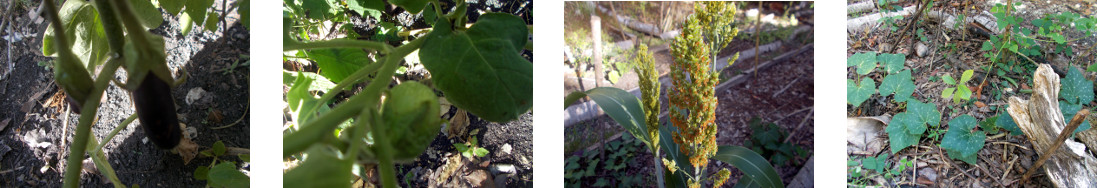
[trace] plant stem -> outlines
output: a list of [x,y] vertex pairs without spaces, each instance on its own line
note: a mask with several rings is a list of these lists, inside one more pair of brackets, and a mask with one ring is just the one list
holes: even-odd
[[387,134],[383,134],[387,127],[381,123],[379,117],[373,109],[368,109],[370,115],[372,120],[376,126],[372,126],[373,135],[376,143],[375,147],[377,150],[381,178],[383,187],[390,188],[395,188],[397,180],[395,176],[395,173],[393,161],[392,147]]
[[653,157],[653,161],[655,165],[654,172],[654,174],[653,174],[656,178],[657,183],[657,187],[662,188],[665,186],[665,182],[663,174],[662,164],[658,149],[654,149],[653,151],[652,149]]
[[[102,151],[97,149],[94,149],[88,153],[91,157],[93,162],[100,172],[106,176],[111,182],[115,188],[125,188],[126,186],[120,181],[112,167],[110,165]],[[88,143],[89,147],[96,148],[101,148],[105,143],[110,141],[105,139],[102,145],[99,144],[93,136]],[[135,117],[134,115],[130,117]]]
[[108,44],[110,48],[116,55],[120,56],[123,54],[124,42],[124,38],[122,30],[115,11],[114,11],[112,3],[108,0],[95,0],[94,2],[104,29],[105,36],[107,37]]
[[119,125],[118,125],[103,139],[104,143],[104,144],[98,146],[93,148],[90,152],[91,153],[95,153],[101,151],[105,144],[106,143],[113,139],[114,136],[119,132],[124,129],[137,118],[137,114],[132,114]]
[[392,50],[391,46],[385,43],[363,40],[340,38],[342,39],[337,39],[292,43],[284,45],[283,50],[286,51],[296,50],[315,49],[342,48],[361,48],[373,50],[386,54]]
[[[383,64],[380,62],[375,62],[360,69],[349,76],[345,79],[341,81],[334,87],[330,89],[322,95],[319,101],[313,105],[311,109],[319,109],[320,106],[326,103],[333,98],[345,88],[366,78],[370,74],[376,71]],[[383,57],[381,60],[384,61]]]
[[80,117],[72,145],[70,145],[69,156],[66,162],[66,167],[64,177],[64,183],[63,187],[70,188],[75,188],[80,181],[80,173],[82,166],[82,160],[87,147],[88,140],[90,133],[90,128],[94,122],[96,116],[99,103],[104,91],[109,85],[111,78],[120,66],[121,61],[112,61],[105,65],[94,83],[93,91],[89,95],[82,108],[83,113]]

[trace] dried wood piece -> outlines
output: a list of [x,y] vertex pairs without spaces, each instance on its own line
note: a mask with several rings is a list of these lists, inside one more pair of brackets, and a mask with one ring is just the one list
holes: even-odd
[[[1015,96],[1010,98],[1008,111],[1015,121],[1035,147],[1036,152],[1044,152],[1055,144],[1055,140],[1061,131],[1065,129],[1067,125],[1060,110],[1057,99],[1060,88],[1059,77],[1052,69],[1051,65],[1041,64],[1034,74],[1034,83],[1033,92],[1028,100]],[[1097,187],[1097,158],[1087,153],[1077,153],[1073,146],[1080,146],[1081,144],[1071,140],[1065,140],[1067,147],[1044,153],[1037,153],[1041,155],[1049,155],[1044,169],[1047,176],[1057,187]]]

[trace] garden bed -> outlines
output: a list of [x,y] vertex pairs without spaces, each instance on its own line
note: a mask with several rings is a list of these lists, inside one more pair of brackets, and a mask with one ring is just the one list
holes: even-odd
[[[0,105],[9,107],[0,112],[0,179],[11,180],[0,183],[4,187],[60,187],[64,163],[79,116],[66,104],[58,86],[54,83],[52,69],[44,66],[53,58],[41,56],[41,36],[48,23],[35,20],[32,16],[39,5],[20,4],[0,15],[12,16],[12,32],[4,31],[0,35],[7,36],[22,35],[21,40],[2,40],[4,48],[0,48],[0,57],[11,56],[14,69],[9,76],[0,81],[0,95],[9,96],[0,100]],[[197,26],[190,34],[181,34],[177,17],[164,14],[165,23],[151,31],[165,38],[168,65],[178,79],[183,72],[189,74],[186,83],[172,89],[180,121],[195,131],[190,133],[200,150],[208,149],[215,141],[222,141],[227,147],[250,148],[249,99],[250,71],[247,65],[250,46],[250,33],[239,21],[239,15],[231,10],[225,19],[228,31],[209,32]],[[92,128],[93,135],[106,145],[103,150],[120,180],[125,184],[152,187],[172,186],[181,187],[205,187],[205,181],[195,179],[193,173],[198,166],[208,166],[212,159],[199,157],[185,165],[180,156],[159,148],[147,140],[140,121],[134,122],[107,143],[101,140],[124,119],[134,113],[130,92],[112,85],[106,90],[97,121]],[[111,185],[99,172],[84,172],[81,185],[85,187],[106,187]],[[189,92],[201,89],[203,94],[195,95],[199,100],[188,103],[185,99]],[[245,171],[249,165],[238,159],[226,159],[242,163]],[[124,81],[126,73],[119,71],[117,78]],[[219,12],[221,0],[214,3]],[[8,7],[7,3],[0,3],[0,7]],[[231,125],[222,129],[212,129]],[[30,147],[33,142],[38,147]],[[7,69],[5,64],[0,70]],[[12,41],[11,46],[5,44]]]

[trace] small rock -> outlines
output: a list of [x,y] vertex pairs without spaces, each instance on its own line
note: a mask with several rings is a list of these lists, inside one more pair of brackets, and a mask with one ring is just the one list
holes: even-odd
[[923,168],[917,171],[922,176],[933,182],[936,182],[937,175],[935,170],[932,168]]
[[194,105],[192,104],[200,99],[202,99],[206,92],[206,91],[199,87],[196,87],[189,90],[185,98],[186,103],[189,105]]
[[148,142],[148,138],[146,137],[141,139],[142,143],[143,144],[147,144]]
[[507,143],[501,147],[501,151],[503,154],[510,155],[513,148],[512,147],[509,143]]
[[[185,127],[186,137],[187,138],[197,138],[198,134],[198,133],[195,127],[181,126],[184,127]],[[181,125],[183,124],[181,123],[180,123]]]
[[492,165],[491,170],[491,171],[493,175],[504,174],[514,174],[516,173],[516,169],[514,165],[510,164],[495,164],[497,165]]
[[917,43],[916,44],[916,53],[919,57],[923,57],[927,54],[928,48],[924,43],[920,42],[919,42]]
[[518,155],[518,165],[519,165],[525,169],[528,170],[532,169],[532,167],[529,160],[524,156]]
[[52,145],[44,135],[45,135],[42,129],[37,130],[39,131],[31,131],[23,137],[24,142],[31,148],[36,148],[40,147],[42,148],[46,148]]

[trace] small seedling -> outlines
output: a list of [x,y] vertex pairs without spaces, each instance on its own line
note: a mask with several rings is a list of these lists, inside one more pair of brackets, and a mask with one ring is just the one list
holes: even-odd
[[454,146],[464,157],[472,159],[474,157],[481,157],[485,156],[490,152],[486,149],[482,148],[478,146],[477,139],[474,135],[467,143],[455,143]]
[[[956,97],[965,101],[970,100],[971,95],[972,91],[967,87],[966,82],[970,80],[973,74],[973,70],[966,70],[962,75],[959,81],[957,81],[953,78],[947,74],[941,77],[943,81],[950,86],[942,91],[941,97],[945,99],[953,99]],[[955,102],[959,104],[960,100],[953,100]]]
[[[222,141],[216,141],[210,150],[201,151],[200,154],[207,157],[211,157],[214,159],[209,166],[200,166],[195,169],[193,175],[196,180],[203,180],[207,181],[207,186],[212,187],[249,187],[250,178],[238,170],[234,162],[229,162],[219,158],[224,156],[227,149]],[[247,162],[250,157],[246,155],[240,155],[241,159]]]

